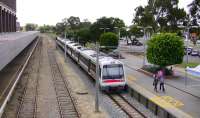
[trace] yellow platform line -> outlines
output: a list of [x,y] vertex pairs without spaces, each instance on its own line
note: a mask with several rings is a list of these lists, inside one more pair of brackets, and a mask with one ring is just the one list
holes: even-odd
[[134,76],[128,75],[127,74],[127,79],[132,81],[136,81],[137,80]]
[[[170,96],[161,96],[157,95],[154,93],[150,91],[144,87],[140,85],[138,85],[138,83],[136,84],[145,90],[157,96],[151,98],[150,100],[158,104],[159,105],[164,107],[165,108],[170,108],[174,107],[179,108],[183,106],[184,105],[181,101],[174,98]],[[137,80],[137,78],[131,75],[127,75],[128,82],[129,81],[131,81],[132,82]],[[152,88],[153,90],[153,87]]]

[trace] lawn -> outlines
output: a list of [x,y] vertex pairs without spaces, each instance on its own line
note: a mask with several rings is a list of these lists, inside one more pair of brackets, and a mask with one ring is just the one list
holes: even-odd
[[[193,63],[191,62],[186,65],[189,67],[193,67],[191,68],[198,66],[200,63]],[[184,61],[182,64],[178,64],[177,66],[183,68],[185,68],[186,64]]]

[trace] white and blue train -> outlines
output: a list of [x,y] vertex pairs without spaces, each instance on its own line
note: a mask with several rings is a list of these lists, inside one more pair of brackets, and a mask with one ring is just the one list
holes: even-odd
[[[112,58],[103,53],[100,53],[99,58],[99,81],[99,85],[101,90],[109,90],[113,88],[117,88],[117,90],[127,89],[127,85],[124,67],[123,63],[118,60]],[[66,48],[66,53],[78,64],[94,79],[95,79],[96,69],[96,51],[84,47],[80,45],[79,44],[69,40],[60,38],[61,37],[57,37],[56,40],[57,45],[58,45],[64,52]]]

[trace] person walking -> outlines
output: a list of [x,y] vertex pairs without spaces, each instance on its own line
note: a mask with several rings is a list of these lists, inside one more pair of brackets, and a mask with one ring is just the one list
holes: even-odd
[[153,75],[154,79],[153,84],[154,88],[154,92],[155,90],[157,93],[157,88],[158,80],[158,73],[157,72]]
[[159,71],[160,85],[160,91],[162,89],[163,92],[165,92],[164,83],[164,69],[163,69]]

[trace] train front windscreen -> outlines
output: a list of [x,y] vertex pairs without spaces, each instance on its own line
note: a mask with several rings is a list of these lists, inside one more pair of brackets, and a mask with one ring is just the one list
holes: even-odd
[[120,64],[116,64],[114,65],[105,65],[103,66],[102,77],[103,80],[112,79],[123,79],[124,77],[124,73],[123,66]]

